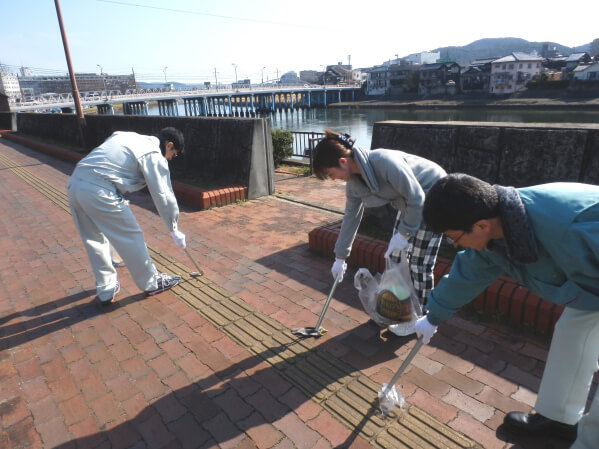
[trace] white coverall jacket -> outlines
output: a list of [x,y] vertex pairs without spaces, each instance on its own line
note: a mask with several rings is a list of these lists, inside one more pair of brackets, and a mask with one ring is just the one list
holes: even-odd
[[116,271],[112,265],[109,241],[122,257],[138,288],[145,291],[157,288],[157,271],[150,259],[143,234],[133,214],[122,198],[122,194],[140,190],[147,185],[154,203],[169,232],[176,230],[179,213],[177,202],[172,189],[168,160],[161,154],[158,138],[135,133],[118,131],[113,134],[78,163],[67,185],[69,204],[75,224],[85,246],[95,277],[97,293],[100,300],[105,301],[113,296],[117,281]]

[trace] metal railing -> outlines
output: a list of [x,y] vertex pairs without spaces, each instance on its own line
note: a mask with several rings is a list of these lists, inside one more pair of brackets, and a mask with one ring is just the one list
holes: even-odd
[[318,141],[324,137],[324,133],[319,132],[301,131],[290,131],[293,137],[293,158],[302,158],[303,161],[309,161],[311,166],[312,159],[311,158],[313,149],[316,145]]

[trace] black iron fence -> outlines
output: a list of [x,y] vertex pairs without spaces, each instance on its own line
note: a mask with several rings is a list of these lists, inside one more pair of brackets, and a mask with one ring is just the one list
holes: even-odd
[[293,159],[301,158],[305,162],[311,162],[311,154],[313,149],[320,139],[324,137],[324,133],[318,132],[294,131],[290,131],[293,137]]

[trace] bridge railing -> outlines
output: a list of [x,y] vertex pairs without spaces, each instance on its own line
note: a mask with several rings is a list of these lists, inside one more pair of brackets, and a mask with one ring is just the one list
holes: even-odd
[[309,163],[311,169],[312,165],[312,152],[318,141],[324,137],[324,133],[308,131],[290,131],[293,137],[293,145],[292,143],[293,152],[292,159],[301,161],[305,163]]

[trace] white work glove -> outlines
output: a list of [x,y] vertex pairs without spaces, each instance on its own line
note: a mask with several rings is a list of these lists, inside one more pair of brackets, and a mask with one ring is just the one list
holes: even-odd
[[415,332],[419,338],[421,338],[424,344],[429,344],[430,340],[437,330],[437,326],[430,323],[426,315],[417,320],[414,325]]
[[331,268],[331,272],[333,276],[334,279],[339,278],[339,282],[343,281],[343,277],[347,268],[347,265],[344,259],[339,259],[337,258]]
[[391,255],[398,256],[401,250],[405,249],[409,243],[406,237],[399,233],[395,233],[391,238],[386,252],[384,255],[385,258],[389,258]]
[[182,248],[185,249],[186,247],[185,234],[176,229],[170,233],[175,243],[176,244]]

